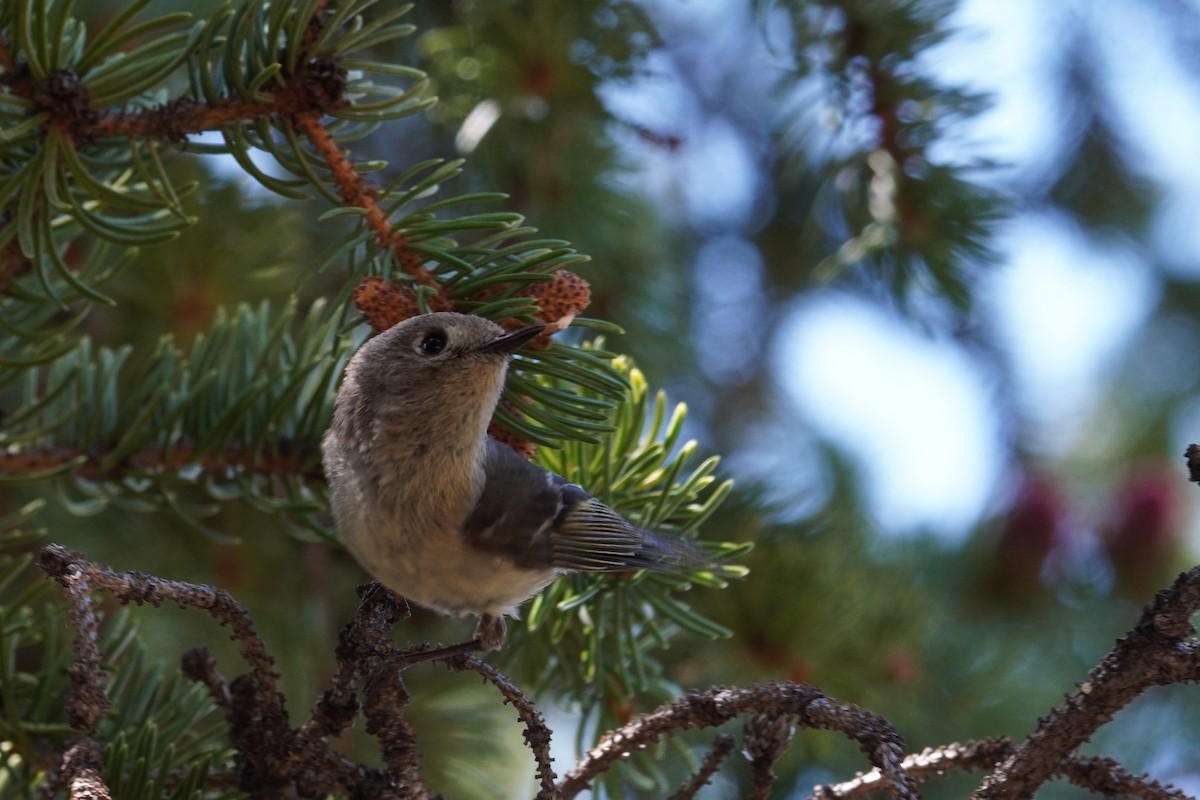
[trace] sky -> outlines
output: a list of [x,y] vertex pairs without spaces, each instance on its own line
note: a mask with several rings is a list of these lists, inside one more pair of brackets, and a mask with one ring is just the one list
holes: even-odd
[[[834,297],[796,309],[782,348],[803,368],[787,383],[792,397],[818,425],[855,455],[867,474],[876,518],[895,533],[927,528],[948,536],[962,535],[976,518],[995,510],[996,492],[1007,465],[1001,463],[986,377],[952,345],[922,336],[880,310],[858,308],[842,314],[847,301]],[[1013,361],[1019,403],[1046,454],[1062,455],[1080,439],[1105,373],[1152,311],[1159,291],[1148,266],[1132,247],[1093,241],[1066,218],[1034,209],[1019,214],[1002,227],[995,244],[1001,257],[979,293],[981,322],[998,332]],[[1057,26],[1072,23],[1073,5],[1017,0],[1004,3],[970,0],[962,5],[958,22],[963,32],[930,59],[930,68],[946,78],[992,94],[995,106],[976,121],[971,132],[983,153],[1028,174],[1044,169],[1053,158],[1056,139],[1046,121],[1055,119],[1044,75],[1063,39]],[[1200,107],[1156,46],[1138,47],[1126,37],[1121,42],[1149,58],[1130,59],[1115,51],[1114,25],[1134,40],[1154,35],[1150,21],[1129,4],[1115,3],[1112,13],[1087,17],[1111,52],[1104,61],[1124,134],[1143,156],[1138,165],[1173,188],[1181,205],[1197,209],[1200,161],[1177,131],[1200,129]],[[1196,236],[1196,228],[1174,209],[1175,217],[1159,221],[1160,236]],[[880,382],[893,387],[887,404],[865,404],[853,398],[871,394]],[[881,451],[901,453],[902,463],[883,464],[873,455]],[[985,462],[976,455],[989,452],[994,456]]]
[[[809,294],[792,305],[771,354],[777,378],[795,409],[817,432],[843,448],[862,471],[872,514],[883,530],[897,534],[928,532],[952,539],[966,535],[972,524],[1004,507],[1015,466],[1005,462],[991,379],[955,345],[898,317],[834,287]],[[1160,21],[1131,2],[1106,4],[1103,14],[1083,0],[1052,5],[1034,0],[965,0],[954,20],[959,33],[926,57],[926,68],[944,81],[991,94],[994,106],[972,122],[960,139],[946,143],[943,155],[983,156],[1009,165],[988,178],[1002,184],[1044,180],[1062,148],[1056,99],[1047,86],[1068,27],[1083,22],[1099,46],[1116,127],[1138,156],[1138,169],[1166,186],[1168,200],[1154,225],[1157,237],[1173,244],[1183,270],[1200,248],[1200,160],[1194,156],[1194,137],[1177,135],[1180,130],[1200,131],[1200,100],[1188,91],[1175,63],[1162,54]],[[1013,363],[1017,399],[1043,455],[1063,455],[1080,440],[1103,378],[1155,307],[1159,285],[1134,246],[1092,240],[1069,219],[1037,208],[1021,211],[1000,227],[994,245],[1000,256],[978,293],[977,323],[996,333]],[[691,42],[707,56],[690,57],[687,43],[649,65],[655,77],[634,87],[610,87],[605,99],[614,112],[682,135],[685,151],[678,159],[646,158],[640,178],[651,193],[681,201],[675,205],[699,227],[715,219],[734,227],[753,213],[755,159],[762,144],[732,129],[739,109],[722,109],[715,124],[706,124],[704,83],[730,79],[728,75],[705,75],[726,48],[744,46],[747,26],[760,20],[733,12],[740,0],[714,0],[704,3],[656,0],[647,4],[666,40]],[[706,247],[695,265],[699,315],[721,313],[720,292],[706,292]],[[736,236],[716,239],[726,257],[739,251]],[[753,256],[742,262],[738,285],[754,275]],[[752,54],[769,64],[771,52]],[[1126,58],[1130,47],[1146,57]]]

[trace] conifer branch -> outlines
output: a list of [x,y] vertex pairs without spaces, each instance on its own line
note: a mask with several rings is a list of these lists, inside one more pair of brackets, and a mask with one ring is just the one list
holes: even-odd
[[[1073,784],[1094,793],[1110,797],[1136,797],[1145,800],[1190,800],[1189,795],[1174,787],[1163,784],[1145,775],[1135,775],[1111,758],[1072,755],[1061,761],[1053,775],[1064,777]],[[1008,737],[994,737],[988,739],[951,744],[926,749],[906,757],[903,764],[909,775],[919,781],[940,776],[953,769],[972,770],[991,770],[1001,761],[1015,753],[1016,746]],[[883,777],[878,770],[872,770],[849,781],[817,787],[809,800],[848,800],[869,795],[883,789]]]
[[[826,281],[859,263],[871,264],[900,299],[912,288],[917,271],[926,272],[937,285],[938,295],[961,307],[970,302],[966,262],[987,260],[989,227],[1007,208],[1000,194],[963,179],[961,165],[939,163],[930,153],[948,121],[977,114],[985,105],[985,98],[961,88],[942,85],[926,74],[909,43],[918,38],[929,46],[949,36],[948,7],[934,3],[903,3],[885,7],[869,7],[843,0],[829,0],[791,12],[804,40],[823,41],[828,50],[813,54],[814,71],[826,81],[829,92],[838,100],[840,129],[831,136],[848,138],[830,151],[843,155],[831,156],[817,180],[830,184],[837,175],[842,185],[828,193],[841,224],[828,226],[830,237],[841,241],[814,269],[815,278]],[[863,125],[874,134],[863,136],[859,126]]]
[[691,800],[712,778],[731,753],[735,744],[734,737],[726,734],[720,734],[714,738],[714,743],[705,757],[695,775],[687,780],[670,796],[669,800]]
[[103,756],[100,743],[91,735],[78,738],[63,755],[61,769],[62,779],[68,789],[71,800],[110,800],[111,793],[103,777]]
[[752,716],[746,723],[743,734],[743,750],[751,761],[753,786],[751,797],[755,800],[766,800],[777,778],[773,770],[773,765],[787,748],[795,732],[795,723],[789,716],[771,713],[759,713]]
[[496,668],[473,657],[461,655],[446,660],[446,664],[454,670],[475,672],[498,689],[505,703],[513,706],[517,711],[518,717],[524,726],[523,737],[535,760],[539,789],[536,800],[556,800],[555,773],[551,765],[552,759],[550,755],[551,733],[541,713],[521,690]]
[[263,705],[278,714],[282,713],[283,699],[276,682],[274,662],[247,611],[222,589],[164,579],[138,572],[116,572],[103,565],[88,561],[80,554],[58,545],[47,545],[39,551],[37,562],[38,568],[70,590],[76,614],[82,615],[82,622],[75,627],[86,635],[77,651],[86,662],[79,670],[95,682],[82,694],[81,716],[71,718],[73,726],[87,731],[108,705],[98,664],[98,624],[92,611],[92,591],[100,590],[110,593],[121,603],[149,604],[156,607],[168,601],[184,608],[197,608],[205,611],[219,623],[232,629],[234,639],[239,642],[242,655],[251,669],[251,675]]
[[[32,94],[33,108],[47,115],[46,126],[66,133],[77,146],[87,145],[107,137],[185,142],[188,135],[220,130],[233,123],[273,117],[295,118],[301,116],[326,113],[343,105],[344,72],[331,64],[317,63],[278,88],[269,101],[229,97],[216,102],[200,103],[190,97],[183,97],[154,106],[130,110],[100,110],[93,108],[85,84],[70,70],[58,72],[44,89]],[[30,90],[20,80],[9,84],[17,95]],[[309,75],[323,76],[315,79]]]
[[365,210],[364,224],[374,232],[379,246],[392,251],[403,271],[419,285],[433,289],[436,293],[438,309],[448,309],[444,288],[422,264],[423,258],[405,247],[405,236],[394,229],[377,200],[377,191],[362,175],[336,144],[326,127],[320,123],[320,113],[310,112],[295,115],[292,122],[304,133],[325,162],[345,204]]
[[558,785],[561,799],[569,800],[588,787],[595,778],[621,759],[683,729],[717,727],[738,716],[765,713],[791,718],[801,727],[837,731],[856,741],[872,763],[886,775],[885,788],[893,797],[911,799],[918,797],[915,783],[902,768],[904,750],[902,738],[885,719],[854,706],[838,703],[811,686],[792,683],[771,683],[742,689],[719,687],[688,694],[605,734]]
[[1200,651],[1190,619],[1200,608],[1200,566],[1178,576],[1173,585],[1160,591],[1142,613],[1134,627],[1122,637],[1064,703],[1039,720],[1038,728],[988,776],[972,796],[972,800],[1024,800],[1030,797],[1068,756],[1120,710],[1150,687],[1200,680]]
[[229,447],[217,452],[202,452],[192,445],[180,444],[165,448],[154,447],[138,450],[113,463],[107,463],[114,451],[95,448],[84,449],[56,446],[23,448],[15,452],[0,452],[0,476],[14,476],[68,473],[72,476],[94,481],[119,480],[130,474],[142,475],[176,473],[187,468],[198,468],[199,476],[237,473],[247,475],[276,476],[294,476],[312,480],[323,480],[319,465],[310,464],[311,456],[304,458],[285,454],[293,451],[311,454],[317,450],[318,442],[314,440],[309,442],[280,442],[281,453],[265,454]]

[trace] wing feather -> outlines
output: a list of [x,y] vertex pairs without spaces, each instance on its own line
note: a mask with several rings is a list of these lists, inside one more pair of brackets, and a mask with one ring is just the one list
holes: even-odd
[[462,535],[469,544],[504,555],[520,566],[531,569],[556,569],[580,571],[617,572],[641,569],[668,571],[711,566],[713,562],[701,551],[684,540],[658,534],[638,528],[578,486],[523,459],[505,445],[489,438],[485,461],[485,485],[475,507],[463,523]]

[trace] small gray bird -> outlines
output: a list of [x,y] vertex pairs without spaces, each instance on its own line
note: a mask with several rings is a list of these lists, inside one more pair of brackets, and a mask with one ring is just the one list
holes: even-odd
[[481,317],[452,313],[434,313],[407,319],[366,342],[350,360],[336,400],[332,423],[322,442],[324,468],[339,536],[362,566],[382,584],[410,600],[446,615],[482,614],[474,637],[481,649],[498,649],[504,640],[504,617],[565,571],[669,570],[711,563],[688,543],[639,529],[579,487],[523,458],[487,434],[487,427],[502,391],[510,355],[545,329],[539,324],[510,332]]

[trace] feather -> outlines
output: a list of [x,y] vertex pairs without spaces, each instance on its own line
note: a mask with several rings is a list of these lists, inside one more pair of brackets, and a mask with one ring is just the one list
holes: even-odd
[[463,538],[474,546],[502,554],[526,568],[608,572],[647,569],[666,571],[713,566],[712,559],[684,540],[647,531],[636,526],[578,486],[527,461],[507,447],[489,438],[485,466],[485,485],[478,502],[463,524]]

